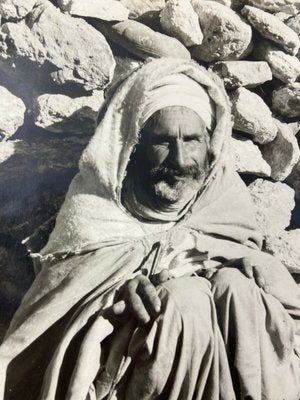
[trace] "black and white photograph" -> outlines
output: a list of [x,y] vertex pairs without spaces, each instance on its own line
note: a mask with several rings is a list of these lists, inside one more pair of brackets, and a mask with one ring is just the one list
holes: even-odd
[[300,0],[0,0],[0,400],[300,400]]

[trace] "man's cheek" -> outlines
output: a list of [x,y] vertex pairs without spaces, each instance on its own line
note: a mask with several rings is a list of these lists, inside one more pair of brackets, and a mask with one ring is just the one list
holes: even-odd
[[167,147],[159,145],[155,145],[157,146],[150,146],[152,147],[148,149],[147,154],[148,159],[151,165],[156,167],[157,166],[161,165],[165,160],[168,157],[169,151]]

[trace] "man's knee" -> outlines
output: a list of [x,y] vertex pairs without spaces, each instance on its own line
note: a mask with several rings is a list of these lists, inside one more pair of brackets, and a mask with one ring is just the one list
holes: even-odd
[[224,267],[217,272],[211,280],[212,286],[213,291],[215,299],[221,297],[225,293],[226,293],[235,297],[249,297],[253,296],[258,288],[255,283],[253,279],[247,278],[243,272],[236,268],[228,268]]
[[205,320],[210,321],[211,317],[212,300],[210,286],[208,281],[202,278],[194,277],[183,277],[170,280],[161,285],[158,290],[162,303],[162,308],[166,308],[170,301],[174,306],[175,313],[179,313],[182,318],[195,317]]

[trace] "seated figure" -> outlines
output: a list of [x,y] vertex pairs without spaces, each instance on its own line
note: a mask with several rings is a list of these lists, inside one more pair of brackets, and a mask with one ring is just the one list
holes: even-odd
[[230,106],[221,82],[215,75],[191,61],[162,59],[150,60],[132,73],[114,83],[107,94],[107,109],[92,139],[81,157],[80,170],[72,182],[47,244],[38,254],[31,254],[39,272],[12,321],[0,351],[2,398],[18,400],[155,400],[298,400],[300,396],[300,364],[297,323],[300,317],[300,300],[299,289],[286,269],[278,260],[261,251],[262,237],[256,225],[250,197],[246,187],[234,170],[230,146],[231,125]]

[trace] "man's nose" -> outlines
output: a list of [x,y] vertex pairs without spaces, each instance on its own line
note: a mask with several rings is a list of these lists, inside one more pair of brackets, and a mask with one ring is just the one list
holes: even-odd
[[184,145],[183,141],[180,139],[176,139],[175,143],[174,141],[171,157],[171,162],[177,166],[181,167],[185,166],[186,160],[186,156],[185,152]]

